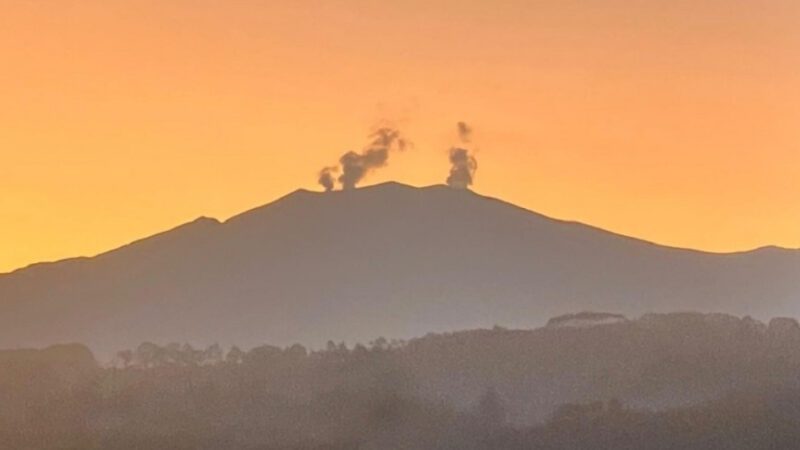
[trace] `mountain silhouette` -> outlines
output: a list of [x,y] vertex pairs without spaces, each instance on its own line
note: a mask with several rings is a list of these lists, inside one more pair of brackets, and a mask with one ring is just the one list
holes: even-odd
[[328,340],[365,341],[381,336],[404,338],[431,332],[492,326],[529,327],[543,325],[551,316],[587,310],[637,315],[649,312],[718,311],[761,318],[800,315],[800,251],[770,247],[744,252],[720,254],[661,246],[578,223],[558,220],[473,192],[440,186],[417,188],[394,182],[359,189],[324,193],[298,190],[276,201],[221,222],[206,217],[97,256],[34,265],[0,276],[0,347],[43,346],[57,342],[84,342],[101,354],[133,346],[145,340],[249,345],[303,343],[318,347]]

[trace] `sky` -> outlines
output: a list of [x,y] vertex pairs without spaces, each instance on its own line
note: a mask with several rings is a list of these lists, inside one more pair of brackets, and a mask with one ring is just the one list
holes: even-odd
[[447,149],[457,143],[456,122],[469,122],[479,165],[473,190],[558,218],[575,220],[663,244],[721,252],[745,250],[767,245],[800,248],[800,2],[793,0],[403,0],[252,1],[244,0],[4,0],[0,12],[0,273],[40,261],[96,254],[204,215],[222,219],[278,198],[298,188],[315,189],[318,169],[334,163],[344,151],[362,149],[371,130],[383,123],[398,127],[415,145],[391,156],[388,166],[368,176],[365,185],[394,180],[420,186],[443,183],[448,173]]

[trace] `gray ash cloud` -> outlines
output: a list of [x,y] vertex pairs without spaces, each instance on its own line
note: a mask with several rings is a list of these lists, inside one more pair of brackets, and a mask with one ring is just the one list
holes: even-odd
[[[350,151],[342,155],[339,160],[339,167],[326,167],[319,172],[318,182],[328,191],[334,190],[336,180],[344,190],[354,189],[371,171],[387,165],[390,152],[403,150],[410,144],[397,129],[383,126],[370,135],[371,142],[360,152]],[[335,173],[340,173],[338,179],[334,179]]]
[[[473,183],[475,174],[478,167],[476,158],[472,155],[468,149],[463,147],[452,147],[449,152],[449,159],[451,166],[446,182],[448,186],[458,189],[466,189]],[[464,122],[458,122],[457,127],[458,135],[462,145],[467,144],[471,141],[472,133],[472,128]]]

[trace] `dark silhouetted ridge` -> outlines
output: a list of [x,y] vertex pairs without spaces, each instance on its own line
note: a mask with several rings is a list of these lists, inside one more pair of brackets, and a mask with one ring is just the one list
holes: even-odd
[[260,342],[321,344],[329,339],[354,341],[380,337],[410,337],[428,332],[502,325],[520,327],[540,326],[547,318],[576,311],[614,311],[627,315],[684,310],[721,311],[758,317],[797,315],[800,296],[800,251],[772,248],[726,255],[666,247],[574,222],[558,220],[468,190],[436,185],[419,188],[391,182],[347,191],[319,192],[300,190],[221,222],[206,217],[95,257],[41,265],[0,276],[0,347],[78,341],[103,350],[114,350],[146,340],[235,343],[246,345]]

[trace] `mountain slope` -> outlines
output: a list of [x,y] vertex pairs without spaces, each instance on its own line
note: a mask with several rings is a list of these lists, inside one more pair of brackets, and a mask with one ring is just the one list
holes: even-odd
[[132,346],[143,340],[237,343],[241,344],[302,342],[318,346],[327,340],[367,340],[379,335],[407,337],[435,331],[495,325],[537,326],[553,315],[580,310],[605,310],[629,314],[681,310],[721,311],[760,317],[800,314],[800,251],[770,248],[741,253],[717,254],[664,247],[576,223],[555,220],[472,192],[437,186],[418,188],[391,183],[345,192],[317,193],[300,190],[268,205],[243,213],[223,223],[205,218],[98,256],[37,265],[0,277],[0,347],[82,341],[101,352]]

